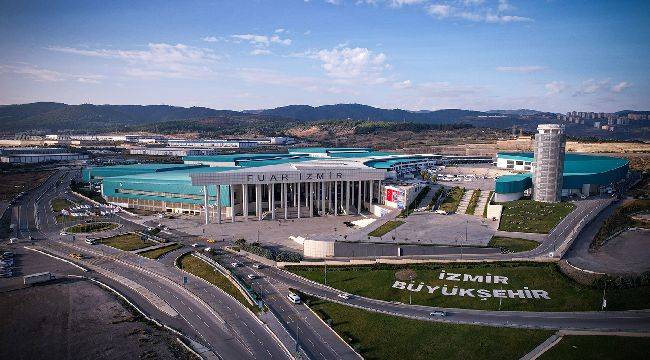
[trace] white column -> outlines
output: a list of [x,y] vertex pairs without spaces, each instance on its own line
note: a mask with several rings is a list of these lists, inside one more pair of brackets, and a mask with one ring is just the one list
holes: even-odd
[[234,189],[234,185],[230,183],[229,188],[230,197],[231,215],[231,221],[234,223],[236,219],[235,210],[235,202]]
[[221,222],[221,212],[222,208],[221,203],[221,185],[216,185],[216,191],[217,211],[217,223],[220,224]]
[[248,220],[248,185],[246,184],[242,184],[242,193],[243,191],[242,198],[242,207],[243,211],[244,221]]
[[321,182],[321,199],[322,213],[323,217],[326,213],[326,195],[325,197],[326,184],[325,182]]
[[309,190],[308,188],[309,194],[308,202],[309,204],[309,217],[313,217],[313,184],[311,181],[309,184]]
[[373,196],[373,191],[374,181],[372,180],[370,181],[369,196],[369,207],[371,210],[372,206]]
[[301,200],[300,198],[301,184],[299,181],[297,184],[296,199],[297,197],[297,216],[300,220],[301,216]]
[[256,215],[258,219],[258,221],[261,221],[261,215],[262,217],[261,210],[261,186],[260,184],[256,184],[255,186],[256,200]]
[[282,186],[282,197],[284,213],[284,219],[286,220],[288,219],[287,196],[287,189],[288,185],[287,183],[283,183]]
[[349,215],[350,211],[350,181],[346,181],[346,196],[345,194],[346,200],[345,198],[346,204],[346,215]]
[[274,183],[271,183],[267,186],[269,186],[269,202],[271,210],[271,217],[274,221],[275,219],[275,202],[274,187]]
[[338,183],[336,180],[334,183],[334,215],[337,216],[338,214]]
[[382,182],[380,179],[378,182],[378,203],[380,204],[384,204],[383,198],[385,193],[381,188]]
[[362,181],[358,181],[358,185],[357,200],[358,208],[357,206],[358,214],[359,216],[361,213],[362,192]]
[[209,209],[208,204],[209,206],[208,197],[208,189],[207,185],[205,185],[203,186],[204,198],[204,214],[205,220],[204,218],[205,224],[208,224],[209,222]]
[[293,203],[293,207],[296,207],[297,205],[297,201],[296,183],[292,183],[292,187]]

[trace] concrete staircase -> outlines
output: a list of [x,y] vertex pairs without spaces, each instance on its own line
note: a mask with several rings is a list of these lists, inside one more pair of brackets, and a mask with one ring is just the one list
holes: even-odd
[[486,190],[482,190],[481,194],[478,200],[477,205],[475,209],[474,215],[477,216],[482,217],[483,215],[484,209],[489,197],[490,191]]
[[456,212],[458,214],[464,214],[467,209],[470,200],[474,190],[472,189],[466,189],[466,190],[460,202]]

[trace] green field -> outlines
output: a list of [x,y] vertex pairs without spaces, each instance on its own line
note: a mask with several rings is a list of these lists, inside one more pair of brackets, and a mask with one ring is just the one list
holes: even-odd
[[503,203],[503,210],[500,222],[499,230],[513,232],[540,233],[546,234],[551,230],[565,217],[575,208],[574,204],[566,202],[556,203],[546,203],[529,200],[519,200]]
[[151,259],[157,259],[166,254],[177,249],[181,248],[183,245],[176,243],[174,243],[167,246],[155,249],[142,252],[138,254],[138,255]]
[[52,211],[57,213],[61,211],[62,210],[67,209],[74,206],[74,204],[68,200],[67,199],[57,198],[58,199],[54,199],[51,201]]
[[180,262],[180,268],[207,281],[223,290],[227,293],[231,295],[246,307],[252,310],[256,310],[256,307],[250,304],[236,286],[231,281],[216,270],[210,265],[196,257],[192,256],[189,253],[181,257]]
[[131,251],[140,249],[151,246],[155,245],[157,243],[141,239],[140,235],[133,233],[128,233],[107,238],[99,241],[100,243],[125,251]]
[[92,222],[90,223],[84,223],[75,225],[65,229],[66,232],[71,233],[92,233],[106,231],[114,229],[118,227],[118,224],[114,223],[106,222]]
[[[491,310],[534,311],[580,311],[601,310],[602,290],[578,284],[562,274],[555,264],[529,263],[494,263],[490,264],[418,264],[410,267],[416,274],[412,289],[416,290],[420,283],[423,285],[419,292],[393,288],[396,281],[396,272],[405,267],[387,265],[327,267],[327,285],[352,294],[389,301],[408,303],[410,293],[415,304],[453,308],[466,308]],[[637,288],[627,289],[607,289],[608,310],[644,309],[648,307],[647,299],[650,295],[650,286],[642,286]],[[479,297],[478,289],[486,289],[491,295],[496,290],[520,290],[524,288],[547,291],[550,299],[514,298]],[[448,273],[455,273],[487,276],[487,274],[508,277],[507,284],[482,283],[470,281],[439,280],[439,276],[443,269]],[[291,266],[286,269],[308,279],[323,283],[325,270],[321,267],[301,266]],[[471,296],[459,296],[461,289],[475,289]],[[433,293],[429,293],[427,286],[438,287]],[[458,286],[457,295],[453,295],[453,286]],[[446,296],[442,294],[443,285],[447,286]]]
[[380,314],[312,298],[308,300],[310,307],[327,322],[330,322],[333,329],[366,359],[464,359],[519,359],[551,335],[553,331],[485,327],[469,325],[446,324],[435,322],[420,321]]
[[368,235],[374,237],[380,237],[393,230],[406,222],[398,220],[390,220],[388,221],[369,233]]
[[650,352],[650,337],[630,337],[608,336],[564,336],[560,342],[539,357],[539,359],[548,360],[558,359],[569,360],[603,359],[614,360],[635,360],[648,359]]
[[532,240],[516,238],[493,236],[488,244],[488,247],[500,248],[503,253],[512,253],[532,250],[541,244],[537,242]]
[[490,191],[488,195],[488,201],[486,201],[486,202],[483,209],[483,218],[487,218],[487,211],[488,207],[490,204],[490,199],[492,198],[494,191]]
[[476,189],[478,190],[474,190],[472,194],[465,213],[471,215],[473,215],[476,209],[476,206],[478,201],[481,194],[481,189]]
[[463,188],[457,186],[450,189],[447,193],[445,199],[440,206],[440,209],[450,213],[456,212],[459,204],[466,190]]

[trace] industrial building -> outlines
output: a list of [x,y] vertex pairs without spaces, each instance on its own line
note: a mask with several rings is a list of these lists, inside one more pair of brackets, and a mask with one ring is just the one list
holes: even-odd
[[207,221],[214,222],[259,219],[296,218],[329,215],[358,214],[362,211],[380,216],[391,207],[404,207],[417,195],[417,191],[408,191],[406,184],[391,181],[409,171],[417,172],[430,166],[462,162],[491,162],[491,158],[431,155],[404,155],[374,151],[368,148],[293,148],[288,153],[266,154],[240,154],[205,156],[187,156],[183,158],[185,164],[140,164],[87,168],[83,170],[83,179],[88,182],[101,182],[102,196],[109,202],[129,208],[139,208],[153,211],[195,214],[203,213]]
[[[629,168],[629,162],[622,158],[566,153],[563,158],[560,196],[579,195],[590,195],[604,191],[610,186],[626,178]],[[495,201],[502,202],[516,200],[527,194],[531,195],[535,193],[533,181],[533,170],[536,164],[534,153],[498,153],[496,163],[497,167],[513,171],[522,171],[518,174],[511,174],[500,176],[495,182]]]
[[136,148],[130,148],[128,152],[132,155],[164,156],[173,156],[180,157],[189,156],[212,155],[217,155],[220,151],[215,149],[195,148],[171,147],[140,147]]
[[49,162],[54,161],[71,161],[88,159],[88,154],[74,153],[62,148],[12,148],[10,149],[0,149],[0,162],[5,163],[20,164]]

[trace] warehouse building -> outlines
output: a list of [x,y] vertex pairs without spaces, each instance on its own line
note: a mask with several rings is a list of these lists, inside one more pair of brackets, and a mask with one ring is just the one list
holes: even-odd
[[[625,179],[629,170],[629,164],[628,160],[612,157],[576,154],[566,153],[564,157],[562,167],[561,196],[578,195],[586,196],[605,191],[610,187]],[[534,191],[533,178],[533,173],[535,166],[534,153],[498,153],[496,163],[497,167],[514,171],[521,171],[521,173],[500,176],[495,182],[495,201],[502,202],[516,200]]]
[[84,160],[88,159],[88,155],[79,153],[74,153],[62,148],[13,148],[9,149],[0,149],[0,162],[4,163],[19,164],[39,163],[57,161],[69,161]]

